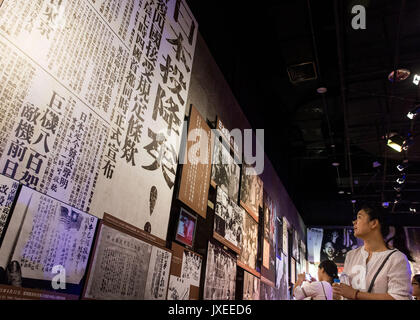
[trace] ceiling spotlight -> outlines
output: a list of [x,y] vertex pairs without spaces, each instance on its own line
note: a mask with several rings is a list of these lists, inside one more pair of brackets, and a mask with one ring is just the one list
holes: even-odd
[[404,163],[397,165],[397,168],[400,172],[405,170],[408,166],[408,165],[407,163]]
[[346,193],[342,190],[338,191],[339,194],[343,194]]
[[405,140],[399,135],[395,135],[393,136],[388,138],[387,143],[387,145],[398,152],[402,152],[403,147],[405,143]]
[[356,202],[356,200],[351,200],[351,201],[354,205]]
[[339,167],[340,163],[338,162],[334,162],[333,161],[332,166],[337,167]]
[[419,85],[420,81],[420,75],[415,74],[413,78],[413,84],[418,85]]
[[402,148],[405,151],[407,151],[409,147],[413,145],[414,144],[414,140],[413,136],[409,135],[409,136],[404,142]]
[[351,195],[351,192],[347,192],[347,195]]
[[396,181],[397,183],[402,184],[405,182],[406,178],[406,174],[402,174]]
[[317,92],[321,94],[323,94],[327,92],[327,88],[325,87],[321,87],[317,89]]
[[415,213],[416,213],[416,208],[412,207],[409,208],[410,212]]
[[[410,71],[406,69],[398,69],[396,75],[395,79],[397,83],[398,82],[403,81],[407,79],[410,75]],[[389,74],[388,79],[390,82],[394,82],[394,71],[393,71]]]
[[381,166],[381,162],[380,164],[378,161],[374,161],[376,162],[373,162],[373,168],[376,168]]
[[389,206],[389,202],[382,202],[382,206],[385,208],[388,208]]
[[419,104],[417,105],[413,108],[413,109],[408,112],[407,117],[412,120],[413,119],[420,113],[420,104]]

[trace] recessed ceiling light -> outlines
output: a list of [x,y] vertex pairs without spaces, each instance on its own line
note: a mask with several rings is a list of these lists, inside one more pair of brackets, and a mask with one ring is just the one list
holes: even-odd
[[337,192],[340,194],[344,194],[345,192],[341,190]]
[[317,90],[318,93],[323,94],[327,92],[327,88],[325,87],[319,87]]
[[337,167],[341,164],[338,162],[334,162],[333,161],[332,166]]

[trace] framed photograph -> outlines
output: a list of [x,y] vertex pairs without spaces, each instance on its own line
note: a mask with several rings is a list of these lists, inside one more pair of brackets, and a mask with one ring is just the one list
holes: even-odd
[[276,244],[276,258],[277,258],[281,259],[282,255],[283,241],[283,226],[282,219],[277,216],[276,219],[276,226],[275,230],[276,238],[275,236],[276,241],[275,246]]
[[243,208],[258,222],[259,212],[259,207],[263,207],[263,183],[260,177],[258,176],[253,168],[244,164],[242,168],[242,174],[240,190],[240,203]]
[[187,212],[185,209],[181,208],[180,214],[179,216],[177,228],[176,235],[175,239],[190,248],[193,248],[193,244],[194,240],[197,221],[197,217]]
[[292,231],[293,242],[292,243],[292,256],[295,260],[299,260],[299,242],[297,230],[293,228]]
[[230,153],[230,149],[222,142],[216,138],[214,140],[214,149],[212,162],[211,181],[225,192],[228,194],[229,198],[233,200],[236,204],[238,202],[239,192],[240,168]]
[[296,281],[296,261],[292,256],[291,259],[291,283],[293,283],[293,285]]
[[288,258],[285,254],[281,254],[281,259],[279,258],[276,259],[276,287],[279,291],[280,296],[280,300],[289,300],[288,279],[289,274],[288,271]]
[[[51,291],[79,296],[83,289],[83,282],[94,237],[98,219],[95,217],[48,196],[27,187],[23,186],[20,192],[0,249],[0,268],[13,270],[13,276],[7,279],[5,284],[23,288]],[[59,270],[65,270],[66,287],[52,288],[52,282]]]
[[[116,225],[102,219],[96,241],[94,254],[90,265],[83,296],[84,299],[110,300],[163,300],[167,298],[167,293],[172,255],[171,251],[166,248],[157,247],[142,237],[142,230],[128,224]],[[175,281],[171,285],[179,289],[179,284]]]
[[245,218],[246,211],[229,198],[227,193],[223,191],[221,187],[217,187],[216,206],[214,220],[214,238],[226,246],[230,248],[239,254],[242,243],[243,233],[243,222]]
[[170,275],[170,281],[168,291],[168,300],[199,300],[199,293],[202,264],[203,260],[202,256],[172,241],[172,250],[173,258],[171,264]]
[[288,249],[289,251],[288,242],[288,221],[286,217],[284,217],[282,218],[283,222],[283,241],[282,250],[284,255],[288,256],[289,254]]
[[245,269],[250,272],[254,273],[256,268],[258,257],[258,225],[256,221],[247,213],[245,213],[243,223],[243,238],[241,250],[241,254],[239,255],[238,264],[240,267]]
[[249,273],[246,271],[244,271],[244,275],[243,294],[243,300],[259,300],[260,298],[260,279],[253,275],[253,274]]
[[233,255],[225,250],[220,246],[209,241],[208,246],[204,291],[204,300],[235,300],[236,278],[236,267],[237,269],[236,259]]
[[322,242],[317,242],[322,246],[317,248],[318,253],[317,251],[316,255],[320,257],[320,261],[329,260],[334,261],[339,268],[344,266],[345,257],[347,252],[360,246],[364,244],[362,241],[354,236],[354,231],[352,227],[331,227],[329,228],[324,228],[322,231]]

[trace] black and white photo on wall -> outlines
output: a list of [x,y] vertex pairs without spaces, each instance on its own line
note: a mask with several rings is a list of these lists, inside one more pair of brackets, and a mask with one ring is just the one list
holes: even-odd
[[259,300],[260,298],[260,279],[254,275],[246,271],[244,271],[244,275],[243,294],[243,300]]
[[297,230],[294,228],[292,228],[292,248],[292,256],[295,260],[299,260],[299,242]]
[[231,244],[239,248],[241,247],[243,234],[243,222],[246,213],[244,209],[236,204],[236,203],[229,198],[227,193],[222,190],[219,186],[217,187],[216,204],[214,220],[214,231],[229,242]]
[[232,254],[225,250],[219,245],[209,241],[207,255],[203,298],[206,300],[235,300],[236,276],[236,257]]
[[188,212],[183,208],[181,208],[178,221],[176,234],[175,239],[190,248],[193,248],[196,227],[197,221],[197,217],[192,214]]
[[263,203],[263,183],[260,177],[256,173],[255,169],[248,165],[244,163],[241,170],[242,174],[241,176],[240,191],[240,204],[258,221],[259,207],[262,207]]
[[247,266],[252,269],[256,269],[256,266],[258,258],[258,223],[245,211],[243,222],[243,236],[242,243],[241,252],[239,256],[239,261]]
[[214,149],[213,154],[212,165],[211,180],[225,192],[228,194],[229,198],[233,200],[235,203],[238,201],[239,191],[240,169],[239,165],[236,162],[234,157],[230,153],[230,147],[226,146],[226,142],[221,141],[222,138],[214,138]]
[[131,230],[135,230],[135,226],[130,226],[125,230],[121,230],[113,225],[109,225],[102,220],[99,232],[96,239],[95,251],[91,261],[84,293],[83,298],[89,299],[108,300],[163,300],[167,298],[167,293],[172,254],[170,250],[153,245],[140,236],[140,233],[136,232],[137,237],[131,234]]
[[[6,284],[19,287],[59,292],[78,296],[82,293],[85,274],[98,219],[95,217],[48,196],[27,187],[23,186],[20,192],[0,249],[0,267],[4,270],[11,271],[6,279]],[[52,280],[60,270],[65,270],[66,286],[52,287]]]
[[335,228],[324,228],[323,231],[322,242],[320,252],[320,261],[330,260],[341,266],[344,264],[346,254],[349,250],[355,249],[362,245],[362,241],[358,239],[354,236],[354,232],[353,228],[349,227],[339,227]]
[[190,285],[188,281],[188,280],[172,275],[170,275],[168,288],[167,295],[167,300],[187,300],[189,299],[190,291]]
[[289,281],[288,264],[288,257],[282,253],[281,254],[281,258],[277,257],[276,260],[276,288],[278,289],[279,293],[279,299],[282,300],[288,300],[289,298],[289,294],[288,285]]
[[276,229],[275,227],[276,238],[275,236],[276,241],[275,246],[276,244],[276,257],[280,259],[281,259],[283,251],[283,223],[281,217],[276,216]]

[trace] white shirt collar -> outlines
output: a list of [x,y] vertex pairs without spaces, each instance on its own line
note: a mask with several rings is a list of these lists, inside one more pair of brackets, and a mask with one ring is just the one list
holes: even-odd
[[[367,252],[366,250],[364,244],[361,248],[361,254],[364,259],[368,258],[369,254],[368,250]],[[372,252],[372,257],[377,256],[383,255],[384,254],[392,250],[387,249],[386,251],[376,252]]]

